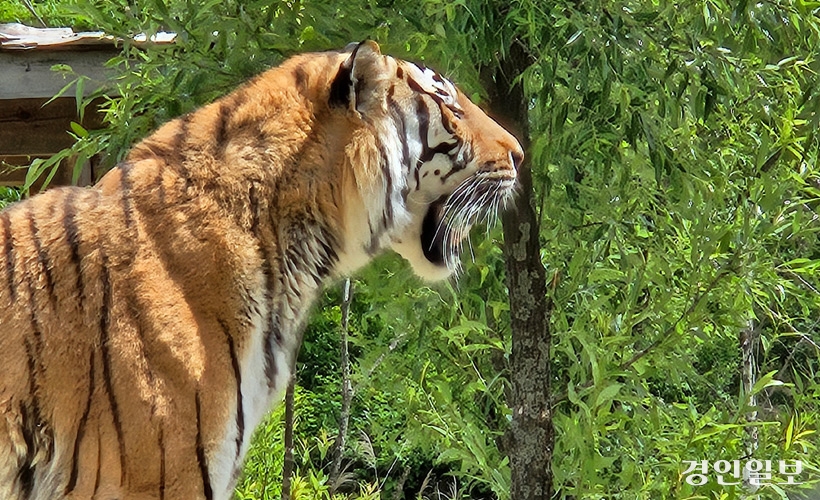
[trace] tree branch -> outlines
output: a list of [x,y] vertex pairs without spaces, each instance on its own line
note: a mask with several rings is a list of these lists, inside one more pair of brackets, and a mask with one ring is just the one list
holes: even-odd
[[[651,343],[646,347],[637,352],[628,360],[619,364],[616,371],[622,371],[629,368],[645,356],[658,347],[675,333],[678,325],[699,306],[703,298],[711,292],[722,278],[728,275],[722,268],[702,292],[698,294],[688,308],[681,314],[679,318]],[[567,394],[565,393],[553,398],[552,403],[553,407],[567,399]],[[595,381],[589,381],[575,387],[579,391],[592,387]]]
[[48,28],[48,26],[42,18],[38,14],[29,0],[21,0],[21,1],[29,12],[35,17],[40,24],[42,28]]

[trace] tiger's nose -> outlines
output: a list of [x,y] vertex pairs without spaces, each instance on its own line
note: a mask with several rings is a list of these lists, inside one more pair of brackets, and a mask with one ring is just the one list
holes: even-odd
[[497,141],[498,145],[502,148],[502,151],[506,151],[506,158],[508,164],[507,168],[516,173],[520,168],[524,160],[524,152],[518,140],[508,133],[507,136]]
[[509,159],[513,169],[517,171],[520,167],[523,162],[524,158],[524,154],[522,149],[520,145],[516,145],[518,146],[514,149],[509,150]]

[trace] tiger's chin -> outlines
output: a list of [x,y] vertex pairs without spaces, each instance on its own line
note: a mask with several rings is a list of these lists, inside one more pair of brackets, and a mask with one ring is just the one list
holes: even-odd
[[443,220],[447,196],[443,196],[430,203],[425,213],[406,229],[400,237],[394,240],[392,248],[409,262],[415,273],[421,278],[427,281],[440,281],[448,278],[460,268],[460,259],[461,243],[470,230],[469,226],[454,229],[446,224]]
[[466,179],[451,194],[446,194],[426,203],[414,203],[410,200],[409,206],[415,206],[417,210],[410,210],[413,215],[413,222],[403,230],[399,237],[393,239],[392,248],[409,262],[417,275],[423,279],[430,281],[435,281],[447,279],[461,268],[460,255],[465,242],[473,225],[482,221],[491,226],[496,222],[497,217],[513,194],[515,187],[515,176],[508,173],[483,172]]

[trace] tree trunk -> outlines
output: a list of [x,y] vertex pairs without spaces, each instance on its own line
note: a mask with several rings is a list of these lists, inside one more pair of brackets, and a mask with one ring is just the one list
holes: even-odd
[[402,500],[404,497],[404,486],[412,470],[410,466],[404,465],[402,473],[395,485],[391,496],[392,500]]
[[352,288],[350,278],[346,278],[343,288],[343,298],[341,308],[341,359],[342,385],[341,389],[342,401],[338,434],[334,444],[332,465],[329,480],[331,490],[335,492],[341,468],[341,464],[344,450],[350,415],[350,409],[352,397],[352,387],[350,377],[350,363],[348,347],[349,315],[352,298]]
[[[552,477],[551,464],[553,445],[553,432],[550,399],[550,345],[549,314],[551,303],[547,299],[546,273],[540,257],[539,226],[534,206],[534,195],[529,161],[525,161],[519,171],[519,189],[512,206],[502,217],[505,245],[506,279],[509,292],[512,339],[508,399],[508,404],[512,411],[512,421],[502,444],[511,461],[511,500],[546,500],[552,497]],[[525,150],[529,149],[529,135],[527,103],[520,83],[512,84],[530,63],[526,52],[520,41],[514,40],[506,57],[500,60],[498,66],[481,72],[491,98],[490,111],[500,122],[518,135]]]
[[[749,320],[745,328],[740,332],[739,339],[742,360],[741,377],[741,394],[746,403],[752,407],[757,407],[757,399],[753,391],[757,373],[755,359],[755,352],[757,344],[757,334],[753,321]],[[753,425],[745,426],[746,436],[745,445],[747,457],[751,459],[758,447],[758,428]],[[759,487],[750,483],[748,472],[745,468],[743,481],[747,490],[754,492]],[[757,419],[757,411],[753,409],[745,415],[747,422],[754,423]]]
[[285,398],[285,429],[284,442],[285,448],[284,453],[282,490],[281,500],[290,500],[291,496],[291,480],[294,468],[293,451],[294,403],[294,386],[296,377],[294,372],[291,378],[286,391]]

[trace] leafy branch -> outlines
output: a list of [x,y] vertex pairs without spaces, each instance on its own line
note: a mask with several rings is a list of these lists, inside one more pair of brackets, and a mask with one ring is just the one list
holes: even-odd
[[[731,267],[731,263],[720,269],[711,281],[695,297],[687,309],[683,311],[679,317],[652,342],[644,348],[636,352],[627,360],[618,365],[615,371],[620,372],[625,371],[661,345],[672,336],[677,330],[678,325],[698,308],[704,298],[711,292],[724,277],[731,275],[728,271]],[[568,398],[568,394],[564,393],[555,396],[551,403],[553,408]],[[595,381],[591,380],[576,386],[576,392],[580,392],[593,386]]]

